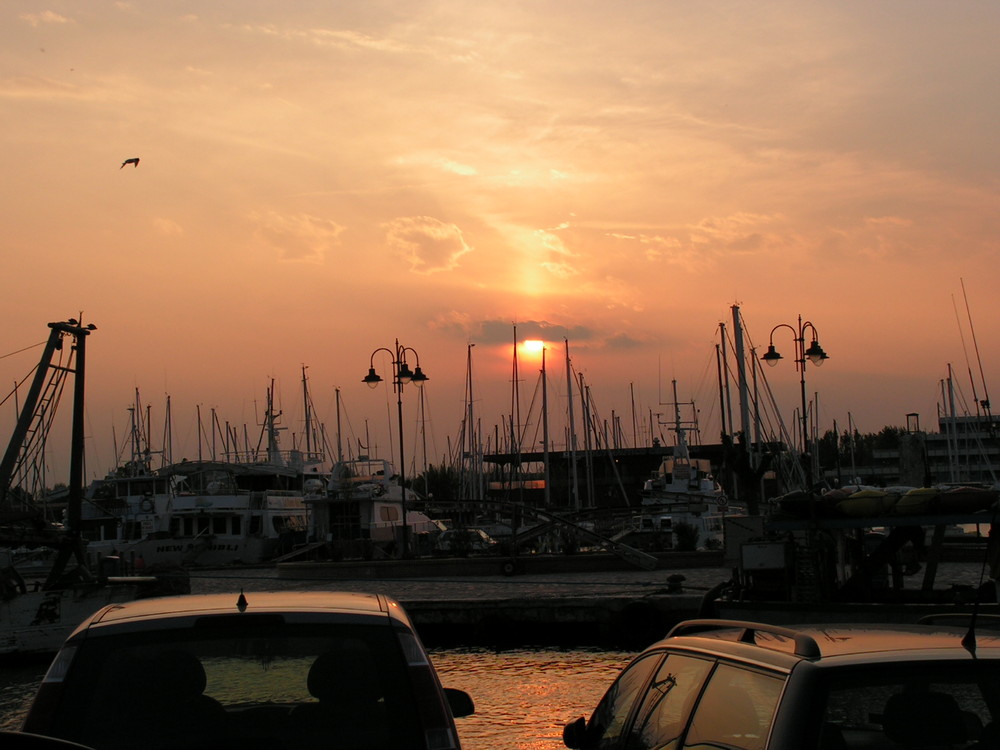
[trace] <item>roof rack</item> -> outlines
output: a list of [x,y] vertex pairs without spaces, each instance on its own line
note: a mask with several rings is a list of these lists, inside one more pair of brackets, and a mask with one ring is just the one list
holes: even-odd
[[715,619],[694,619],[678,623],[667,634],[667,638],[721,630],[742,630],[737,641],[758,646],[755,635],[759,632],[786,637],[794,642],[794,655],[806,658],[818,658],[822,656],[819,645],[813,637],[794,629],[755,622],[735,620]]

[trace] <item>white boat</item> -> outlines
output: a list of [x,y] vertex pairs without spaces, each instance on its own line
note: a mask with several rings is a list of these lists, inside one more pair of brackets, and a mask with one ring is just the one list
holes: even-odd
[[325,482],[319,473],[312,476],[279,464],[263,463],[247,464],[206,461],[192,461],[168,466],[147,477],[109,478],[92,485],[84,512],[88,556],[92,558],[117,556],[128,570],[156,567],[189,566],[215,567],[236,564],[255,564],[268,561],[305,541],[308,522],[307,496],[325,491]]
[[322,453],[282,452],[278,442],[278,429],[269,391],[264,427],[269,445],[264,461],[182,461],[151,472],[145,458],[133,459],[119,474],[91,484],[83,509],[83,527],[89,558],[117,557],[125,571],[180,566],[216,567],[237,564],[257,564],[274,559],[306,541],[309,507],[306,499],[326,493],[326,476],[319,471]]
[[[85,341],[94,326],[84,327],[74,320],[48,324],[51,332],[0,466],[0,545],[10,550],[51,548],[56,552],[44,580],[30,582],[14,564],[0,564],[0,655],[22,655],[54,652],[83,619],[107,604],[165,593],[180,593],[188,587],[186,578],[158,579],[152,576],[132,577],[108,576],[87,566],[79,531],[83,489],[84,389]],[[30,461],[43,455],[47,432],[52,423],[52,411],[69,373],[74,375],[70,470],[64,524],[52,524],[34,502],[44,490],[30,483],[42,473],[31,470]],[[52,361],[56,351],[70,352],[56,364]],[[70,346],[64,347],[64,339],[70,339]]]
[[423,500],[415,493],[398,485],[397,474],[388,460],[363,457],[358,459],[337,461],[332,471],[326,493],[322,496],[312,495],[305,500],[312,510],[310,538],[319,543],[329,544],[346,550],[347,556],[352,556],[351,546],[361,546],[360,554],[365,555],[364,547],[386,549],[401,539],[404,523],[412,544],[414,535],[436,533],[442,530],[443,526],[415,508],[412,504]]
[[[687,437],[688,428],[682,423],[679,406],[676,402],[676,386],[675,382],[675,422],[676,444],[671,455],[664,457],[659,468],[644,484],[641,496],[641,511],[633,520],[632,530],[640,534],[656,536],[665,549],[679,549],[692,544],[698,549],[722,549],[724,541],[724,519],[729,516],[746,514],[745,508],[732,506],[719,483],[714,479],[708,459],[691,458]],[[693,539],[684,537],[688,533]]]

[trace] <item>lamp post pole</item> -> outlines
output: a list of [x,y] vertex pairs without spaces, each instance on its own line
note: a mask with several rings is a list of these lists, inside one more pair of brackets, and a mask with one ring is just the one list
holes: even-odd
[[[768,350],[762,358],[769,366],[775,366],[782,357],[775,349],[773,342],[774,333],[780,328],[787,328],[794,333],[795,361],[800,374],[801,416],[802,450],[804,457],[809,451],[809,439],[808,408],[805,376],[806,362],[809,361],[818,367],[829,357],[818,343],[818,333],[814,325],[809,321],[803,321],[799,314],[796,328],[788,324],[780,324],[774,327],[770,333]],[[807,488],[811,490],[813,482],[811,459],[804,462]],[[805,334],[808,329],[811,333],[811,342],[809,347],[805,348]]]
[[[402,393],[404,385],[412,382],[420,388],[428,378],[421,370],[418,353],[413,348],[402,346],[396,338],[393,350],[382,346],[371,353],[369,372],[362,381],[374,389],[383,380],[376,372],[374,366],[374,356],[381,351],[386,352],[392,357],[393,375],[393,385],[397,398],[399,456],[400,454],[399,481],[401,492],[401,519],[402,525],[400,558],[410,558],[410,538],[407,514],[407,503],[405,481],[405,462]],[[415,369],[411,371],[406,361],[406,352],[411,352],[416,360]]]

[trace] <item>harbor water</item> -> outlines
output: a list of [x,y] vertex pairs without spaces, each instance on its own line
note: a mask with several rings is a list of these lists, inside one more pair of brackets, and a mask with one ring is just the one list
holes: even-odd
[[[493,750],[497,748],[551,750],[561,748],[562,726],[577,717],[589,714],[614,677],[635,653],[582,648],[525,647],[510,649],[432,648],[432,656],[444,684],[469,691],[476,703],[476,715],[456,720],[464,750]],[[551,596],[561,592],[598,591],[610,587],[627,587],[637,592],[662,588],[667,575],[664,571],[574,575],[485,579],[380,581],[317,581],[279,579],[271,569],[198,573],[191,579],[194,593],[245,591],[249,599],[253,591],[334,588],[345,590],[378,590],[405,601],[423,596],[470,598],[512,594],[516,590]],[[43,663],[0,666],[0,729],[17,729],[47,666]],[[979,567],[963,564],[942,564],[938,579],[942,585],[976,583]],[[673,571],[686,576],[685,585],[695,590],[709,587],[728,575],[720,568]]]

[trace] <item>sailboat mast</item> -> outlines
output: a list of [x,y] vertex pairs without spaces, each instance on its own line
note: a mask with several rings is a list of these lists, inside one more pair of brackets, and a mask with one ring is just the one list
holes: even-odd
[[565,341],[565,360],[567,384],[567,400],[569,433],[570,463],[572,503],[572,509],[580,511],[580,501],[577,469],[576,438],[574,419],[573,381],[571,371],[571,362],[569,352],[568,337]]
[[[476,345],[470,342],[467,347],[467,363],[466,378],[467,406],[466,427],[468,442],[468,454],[471,465],[470,481],[471,485],[471,500],[482,500],[480,479],[481,475],[480,456],[481,454],[477,442],[476,425],[474,417],[474,404],[472,366],[472,348]],[[463,470],[467,465],[467,461],[462,462]]]
[[978,368],[984,396],[979,402],[983,409],[988,422],[991,435],[993,430],[992,423],[992,416],[990,410],[990,401],[988,393],[988,389],[983,371],[982,360],[979,349],[966,292],[963,279],[961,283],[970,330],[977,361]]
[[341,405],[340,389],[335,387],[336,409],[337,431],[337,454],[338,462],[343,462],[344,459],[342,447],[341,416]]
[[542,365],[541,369],[542,387],[542,405],[544,469],[544,502],[547,507],[551,505],[551,478],[550,474],[549,437],[548,407],[546,365],[546,352],[547,348],[543,346],[542,351]]
[[739,306],[733,304],[732,309],[735,352],[738,378],[738,398],[741,424],[742,442],[745,452],[749,454],[750,446],[750,419],[748,390],[746,372],[746,359],[744,338]]
[[305,452],[308,460],[311,460],[312,454],[312,434],[311,411],[310,401],[308,391],[306,372],[307,366],[301,365],[302,379],[302,390],[304,410]]
[[171,398],[167,394],[165,407],[166,411],[164,426],[165,433],[163,442],[165,454],[163,465],[170,465],[173,463],[172,454],[172,426],[171,403]]

